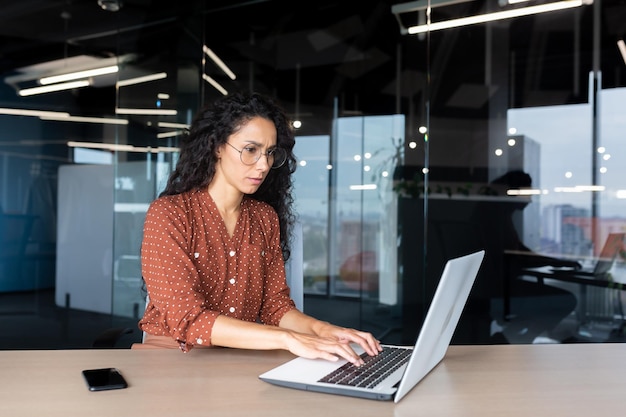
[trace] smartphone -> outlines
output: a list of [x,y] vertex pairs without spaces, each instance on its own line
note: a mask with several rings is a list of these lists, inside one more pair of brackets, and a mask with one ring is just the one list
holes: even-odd
[[98,391],[127,388],[128,384],[117,368],[102,368],[100,369],[91,369],[82,371],[83,376],[88,386],[90,391]]

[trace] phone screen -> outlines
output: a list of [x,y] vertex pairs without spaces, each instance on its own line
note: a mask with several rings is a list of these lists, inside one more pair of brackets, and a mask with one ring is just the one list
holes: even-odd
[[90,391],[97,391],[126,388],[128,385],[121,373],[115,368],[103,368],[101,369],[97,369],[83,370],[82,373],[88,386]]

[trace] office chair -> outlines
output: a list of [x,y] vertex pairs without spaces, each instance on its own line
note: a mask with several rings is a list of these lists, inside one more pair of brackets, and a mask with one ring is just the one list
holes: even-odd
[[120,339],[125,335],[134,333],[134,330],[130,328],[111,328],[99,334],[93,342],[91,347],[98,349],[110,349],[115,348]]
[[287,283],[290,288],[290,294],[295,303],[299,311],[304,311],[304,282],[303,259],[303,237],[302,224],[299,222],[295,222],[290,241],[291,247],[291,254],[289,259],[285,265]]

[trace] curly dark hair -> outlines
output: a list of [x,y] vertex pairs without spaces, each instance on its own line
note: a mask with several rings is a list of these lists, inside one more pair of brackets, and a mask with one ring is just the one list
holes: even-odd
[[224,96],[197,112],[188,132],[181,139],[180,156],[175,169],[171,174],[164,190],[159,196],[174,195],[196,189],[207,188],[215,174],[217,159],[216,150],[227,142],[228,138],[235,133],[254,117],[261,117],[273,122],[277,131],[277,146],[285,150],[287,154],[286,162],[279,168],[271,169],[261,186],[251,197],[270,204],[277,213],[280,221],[281,247],[285,261],[289,260],[290,252],[289,238],[295,219],[292,209],[293,198],[292,193],[293,186],[291,174],[296,170],[296,159],[293,153],[295,141],[291,124],[283,109],[271,99],[258,93],[246,93],[238,92]]

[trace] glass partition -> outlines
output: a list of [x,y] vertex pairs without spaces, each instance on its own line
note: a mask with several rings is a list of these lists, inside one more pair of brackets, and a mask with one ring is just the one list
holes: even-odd
[[[492,0],[391,2],[368,0],[359,3],[322,1],[306,7],[290,2],[187,2],[186,6],[130,2],[115,14],[78,2],[36,7],[20,16],[14,15],[0,36],[0,205],[1,211],[0,298],[20,297],[16,305],[4,308],[10,314],[35,314],[42,303],[29,295],[52,297],[52,305],[64,312],[92,312],[134,323],[144,309],[139,253],[145,209],[160,191],[176,160],[180,135],[202,104],[235,90],[254,90],[275,98],[295,121],[297,167],[294,185],[296,210],[303,225],[305,312],[339,324],[371,330],[386,343],[413,343],[447,259],[485,248],[487,254],[453,342],[458,343],[554,343],[622,340],[625,255],[620,233],[626,233],[623,211],[626,188],[621,186],[626,76],[626,8],[618,1],[497,2]],[[117,67],[117,72],[84,78],[88,85],[23,97],[22,90],[40,86],[42,76],[105,65]],[[577,263],[583,266],[609,265],[609,272],[585,281],[566,269]],[[52,16],[64,16],[62,28],[43,31]],[[487,16],[486,22],[468,24],[459,18]],[[52,34],[44,42],[34,32]],[[544,4],[567,9],[545,11]]]
[[[188,127],[199,106],[202,89],[200,82],[203,66],[202,22],[200,16],[192,16],[181,22],[167,20],[150,25],[150,30],[119,33],[120,56],[127,57],[119,73],[116,88],[117,95],[115,113],[129,120],[129,127],[125,135],[118,137],[118,144],[122,145],[116,153],[115,176],[113,279],[113,297],[112,312],[115,316],[138,318],[142,316],[147,293],[141,274],[140,252],[144,221],[148,206],[162,191],[171,171],[175,166],[179,152],[178,143],[182,134]],[[135,42],[157,44],[161,47],[142,54],[137,54]],[[188,24],[187,30],[180,29]]]
[[[432,3],[431,26],[422,41],[429,44],[428,146],[425,150],[424,161],[406,169],[400,183],[405,193],[406,214],[423,206],[414,199],[426,199],[424,227],[416,229],[422,237],[410,242],[415,245],[425,242],[425,260],[415,268],[424,267],[425,293],[431,292],[446,259],[482,247],[488,251],[456,336],[459,343],[555,343],[577,341],[607,341],[620,336],[623,322],[621,280],[624,222],[620,212],[620,187],[615,180],[619,164],[614,139],[621,124],[616,112],[626,63],[617,41],[624,31],[610,15],[617,10],[614,4],[595,2],[567,10],[547,11],[525,4],[513,5],[472,2],[454,5]],[[489,13],[500,13],[497,19],[486,23],[453,25],[439,30],[439,22],[469,16],[493,16]],[[606,258],[610,271],[584,279],[574,268],[598,265],[598,257]],[[610,233],[619,233],[610,253],[602,251]],[[423,311],[422,299],[416,298],[414,312]],[[505,10],[514,12],[516,17],[501,18]],[[412,181],[424,189],[410,189]],[[405,331],[410,310],[405,310]],[[419,291],[420,287],[404,287],[410,291]],[[574,6],[574,2],[560,2],[565,6]]]
[[329,197],[329,184],[332,167],[330,160],[330,136],[320,135],[318,136],[297,136],[294,152],[298,160],[298,167],[294,175],[294,190],[295,210],[303,227],[303,252],[304,290],[307,295],[315,295],[326,296],[330,293],[329,284]]

